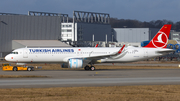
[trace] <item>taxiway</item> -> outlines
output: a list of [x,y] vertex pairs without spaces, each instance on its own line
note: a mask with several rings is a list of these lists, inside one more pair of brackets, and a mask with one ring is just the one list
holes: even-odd
[[0,88],[36,88],[43,87],[41,88],[48,87],[67,87],[88,86],[110,86],[131,85],[152,85],[175,84],[180,84],[180,69],[176,68],[178,69],[127,69],[107,70],[86,71],[82,70],[68,70],[48,71],[42,70],[29,72],[25,71],[19,71],[15,72],[11,71],[1,71],[0,69],[0,74],[3,75],[32,75],[49,76],[46,78],[1,78],[0,81]]

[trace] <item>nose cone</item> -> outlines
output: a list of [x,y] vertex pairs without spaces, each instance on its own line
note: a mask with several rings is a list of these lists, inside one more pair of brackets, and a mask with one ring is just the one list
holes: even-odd
[[8,61],[8,55],[6,55],[5,58],[6,61]]
[[9,56],[11,55],[6,55],[5,58],[6,61],[11,61],[13,59]]

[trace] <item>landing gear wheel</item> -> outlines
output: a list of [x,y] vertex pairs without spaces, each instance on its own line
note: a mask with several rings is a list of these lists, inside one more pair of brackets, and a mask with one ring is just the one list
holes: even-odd
[[95,69],[94,65],[93,67],[92,65],[90,68],[91,71],[94,71]]
[[89,66],[85,66],[84,68],[85,70],[89,70],[91,68]]
[[15,67],[17,66],[13,67],[13,71],[17,71],[17,67]]
[[33,68],[29,67],[28,66],[27,71],[31,71],[32,69]]
[[34,71],[34,67],[30,68],[33,70],[31,71]]

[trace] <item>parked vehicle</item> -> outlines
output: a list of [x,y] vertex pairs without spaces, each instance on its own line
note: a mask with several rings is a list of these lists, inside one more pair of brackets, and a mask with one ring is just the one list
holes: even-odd
[[20,70],[29,71],[34,71],[34,67],[30,66],[23,66],[25,67],[17,66],[10,66],[12,65],[8,63],[4,63],[3,65],[2,63],[2,68],[3,66],[2,70],[7,71],[22,71]]

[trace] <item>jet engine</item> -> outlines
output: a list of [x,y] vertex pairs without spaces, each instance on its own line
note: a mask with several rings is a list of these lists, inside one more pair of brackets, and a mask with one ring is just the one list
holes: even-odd
[[63,63],[61,67],[64,68],[83,68],[83,60],[81,59],[69,59],[68,63]]

